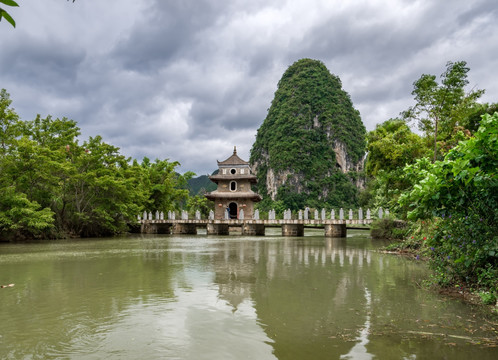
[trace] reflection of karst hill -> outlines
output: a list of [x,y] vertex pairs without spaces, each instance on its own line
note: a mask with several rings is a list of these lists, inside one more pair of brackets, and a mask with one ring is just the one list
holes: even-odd
[[[225,242],[219,252],[213,255],[215,267],[215,281],[219,287],[219,296],[233,306],[234,312],[243,301],[249,301],[254,304],[259,321],[263,324],[265,333],[274,340],[275,355],[279,358],[289,357],[306,358],[306,354],[316,347],[331,348],[330,338],[338,338],[343,337],[352,341],[335,341],[334,354],[341,355],[348,354],[355,344],[353,340],[361,337],[366,345],[365,324],[369,323],[369,329],[385,325],[377,324],[375,316],[370,320],[371,312],[379,313],[381,319],[389,319],[389,308],[378,308],[376,297],[393,307],[391,296],[399,282],[406,282],[407,270],[403,267],[396,274],[386,271],[384,263],[391,261],[389,257],[380,256],[363,247],[349,247],[345,239],[325,239],[321,237],[308,237],[304,238],[280,238],[276,241],[242,241],[235,243]],[[367,305],[366,288],[372,292],[372,302]],[[415,313],[420,312],[419,308],[408,310]]]
[[[226,242],[221,252],[215,256],[215,281],[219,286],[220,297],[228,302],[236,309],[238,305],[246,299],[251,299],[254,287],[259,278],[271,281],[276,277],[290,280],[295,276],[294,272],[297,265],[312,269],[318,267],[341,268],[345,266],[362,267],[371,265],[371,253],[365,249],[347,248],[345,239],[328,239],[309,244],[305,241],[284,239],[277,242],[237,242],[237,246]],[[345,297],[342,290],[352,281],[361,282],[361,279],[351,279],[349,275],[340,281],[337,295],[340,299]]]

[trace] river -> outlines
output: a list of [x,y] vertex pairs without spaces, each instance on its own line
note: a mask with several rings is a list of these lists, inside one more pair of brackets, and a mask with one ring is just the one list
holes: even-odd
[[429,274],[424,262],[376,252],[383,242],[371,239],[365,231],[349,231],[346,239],[323,238],[322,231],[308,231],[300,238],[281,238],[278,229],[267,229],[266,237],[133,235],[107,239],[87,239],[21,244],[0,244],[0,283],[15,286],[0,289],[0,359],[474,359],[498,359],[496,325],[480,309],[434,293],[420,285]]

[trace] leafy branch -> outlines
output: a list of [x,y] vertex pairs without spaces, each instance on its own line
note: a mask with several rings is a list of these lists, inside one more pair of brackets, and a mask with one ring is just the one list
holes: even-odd
[[[16,25],[14,20],[7,11],[0,7],[0,22],[4,17],[14,28]],[[13,7],[17,7],[19,6],[15,1],[11,0],[0,0],[0,4],[2,4]]]

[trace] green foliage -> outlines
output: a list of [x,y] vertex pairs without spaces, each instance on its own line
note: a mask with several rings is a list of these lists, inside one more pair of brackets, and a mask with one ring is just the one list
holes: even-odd
[[178,210],[184,204],[188,197],[189,192],[187,188],[187,181],[193,177],[194,173],[188,172],[183,175],[176,174],[175,169],[180,164],[177,162],[170,162],[167,160],[160,160],[156,159],[155,162],[151,162],[148,158],[144,158],[140,166],[140,180],[141,178],[140,188],[147,198],[146,203],[146,208],[153,211],[157,210],[160,211]]
[[493,115],[484,114],[479,128],[474,137],[462,142],[446,154],[444,160],[432,163],[427,159],[419,159],[416,163],[405,168],[405,178],[413,182],[412,190],[400,196],[400,204],[407,210],[409,219],[441,218],[434,232],[434,236],[428,240],[428,246],[432,247],[431,263],[436,272],[438,280],[444,284],[454,283],[460,279],[497,291],[498,266],[498,180],[496,173],[498,166],[498,112]]
[[[13,18],[7,12],[7,11],[0,7],[0,22],[4,17],[14,28],[16,25],[16,24]],[[15,1],[11,0],[0,0],[0,4],[2,4],[13,7],[17,7],[19,6]]]
[[481,123],[482,115],[487,114],[491,115],[496,112],[498,112],[498,102],[493,104],[477,104],[476,108],[474,112],[468,115],[462,123],[462,126],[473,134],[477,131]]
[[53,212],[47,208],[40,209],[40,205],[33,201],[28,200],[25,194],[17,192],[13,186],[7,187],[0,187],[0,192],[2,195],[0,198],[0,239],[4,238],[9,240],[38,237],[42,236],[44,232],[53,228]]
[[407,226],[406,222],[396,220],[387,218],[375,220],[371,225],[371,235],[373,238],[377,238],[395,240],[403,240],[406,236],[408,232]]
[[366,163],[367,176],[376,176],[382,170],[388,172],[395,171],[400,168],[402,168],[407,164],[411,163],[416,159],[428,155],[428,150],[423,139],[418,135],[412,132],[405,122],[399,119],[391,119],[381,124],[378,124],[375,130],[369,132],[367,136],[368,147],[367,145],[368,156]]
[[196,196],[189,197],[187,201],[186,206],[188,210],[192,216],[195,214],[195,211],[199,210],[204,218],[207,218],[210,210],[214,210],[214,203],[208,200],[205,196],[201,195],[194,195]]
[[291,65],[282,76],[267,116],[257,133],[256,140],[251,150],[250,162],[255,165],[258,178],[258,192],[263,195],[267,194],[266,179],[269,169],[275,172],[290,171],[291,175],[286,180],[287,187],[279,190],[276,200],[280,200],[292,209],[303,204],[303,198],[318,203],[332,203],[339,200],[327,195],[343,189],[349,193],[354,193],[352,202],[356,196],[354,186],[347,186],[349,179],[337,169],[334,148],[336,141],[344,144],[350,161],[354,163],[360,161],[365,152],[365,129],[358,112],[354,109],[349,95],[343,90],[339,78],[331,74],[322,62],[309,59],[302,59]]
[[377,208],[379,207],[388,208],[395,212],[397,208],[397,201],[402,192],[409,188],[411,184],[403,176],[403,167],[407,164],[413,163],[418,158],[429,155],[430,151],[427,146],[423,138],[412,132],[404,121],[399,119],[391,119],[381,124],[377,125],[375,130],[369,132],[367,136],[368,146],[368,155],[366,161],[366,171],[369,178],[367,185],[369,193],[368,197],[364,194],[361,196],[368,199],[362,201],[365,206]]
[[419,127],[428,137],[434,137],[434,161],[438,156],[438,149],[437,144],[438,140],[445,140],[449,138],[456,126],[462,126],[465,121],[479,106],[476,102],[484,92],[483,90],[473,90],[465,94],[465,87],[468,83],[467,74],[469,70],[465,61],[448,62],[446,66],[446,70],[441,76],[441,84],[437,83],[435,75],[423,74],[418,80],[414,82],[414,89],[412,93],[417,104],[402,113],[405,120],[416,120]]
[[495,305],[497,301],[497,297],[492,293],[486,291],[482,291],[480,292],[479,293],[479,297],[480,296],[483,303],[487,305]]
[[80,131],[73,120],[37,117],[32,121],[20,121],[14,110],[10,107],[11,102],[6,90],[1,90],[0,96],[0,191],[2,195],[0,202],[0,240],[28,237],[81,236],[95,236],[110,235],[126,231],[144,209],[165,211],[178,209],[186,203],[188,197],[187,182],[194,174],[189,172],[181,176],[175,172],[178,163],[165,160],[151,161],[147,158],[140,164],[120,154],[119,148],[105,143],[100,136],[91,137],[80,145],[77,139]]

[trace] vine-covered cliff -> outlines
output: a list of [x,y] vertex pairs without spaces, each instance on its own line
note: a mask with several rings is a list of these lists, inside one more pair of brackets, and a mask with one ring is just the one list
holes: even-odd
[[281,200],[287,208],[301,208],[305,206],[347,205],[356,203],[357,187],[362,186],[358,173],[362,171],[366,144],[365,140],[366,132],[358,111],[354,108],[349,96],[343,89],[339,78],[331,74],[322,62],[310,59],[301,59],[290,66],[279,81],[277,90],[266,118],[257,132],[256,140],[251,150],[250,162],[254,172],[258,177],[259,193],[274,200]]

